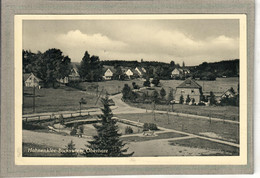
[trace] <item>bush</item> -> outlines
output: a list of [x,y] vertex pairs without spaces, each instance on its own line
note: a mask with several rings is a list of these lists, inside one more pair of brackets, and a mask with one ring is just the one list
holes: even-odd
[[157,125],[153,123],[144,123],[143,127],[143,131],[154,130],[158,130]]
[[150,87],[150,82],[148,78],[143,84],[144,87]]
[[197,106],[205,106],[206,104],[201,102],[197,104],[199,105]]
[[125,129],[125,134],[132,134],[133,133],[133,129],[129,126],[128,125]]
[[33,123],[29,123],[23,122],[22,127],[22,129],[29,130],[43,130],[48,128],[45,126],[44,126],[37,124]]
[[70,133],[71,136],[75,136],[77,133],[77,129],[74,127]]

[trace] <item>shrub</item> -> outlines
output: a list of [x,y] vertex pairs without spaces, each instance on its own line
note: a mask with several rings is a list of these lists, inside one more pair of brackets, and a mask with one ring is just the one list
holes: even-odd
[[182,104],[183,104],[184,100],[184,98],[182,94],[180,97],[179,103]]
[[70,135],[75,136],[77,133],[77,129],[74,127],[70,133]]
[[148,78],[143,84],[143,86],[148,87],[150,87],[150,82]]
[[144,123],[143,127],[143,131],[154,130],[158,130],[157,125],[153,123]]
[[192,101],[192,105],[195,105],[195,99],[193,97]]
[[133,133],[133,129],[129,126],[128,125],[125,129],[125,134],[132,134]]
[[48,129],[46,128],[48,127],[44,126],[37,124],[33,123],[29,123],[23,122],[22,127],[23,129],[28,130],[39,130]]
[[189,96],[190,95],[187,95],[186,102],[186,104],[189,104],[191,100]]
[[198,106],[205,106],[205,103],[200,102],[199,104],[198,102]]

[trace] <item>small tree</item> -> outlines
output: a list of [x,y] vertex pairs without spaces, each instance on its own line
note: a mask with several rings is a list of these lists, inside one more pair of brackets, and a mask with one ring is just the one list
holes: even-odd
[[146,81],[144,81],[143,86],[148,87],[150,87],[150,83],[149,79],[146,79]]
[[66,147],[64,151],[63,153],[62,151],[62,155],[65,157],[76,157],[77,155],[76,151],[74,150],[76,150],[74,142],[71,140]]
[[187,95],[186,102],[187,104],[190,103],[191,100],[189,95]]
[[192,101],[192,105],[196,104],[195,103],[195,99],[193,97]]
[[60,114],[59,117],[59,123],[62,125],[64,125],[64,119],[62,114]]
[[211,91],[210,92],[210,105],[212,105],[216,104],[216,101],[214,93]]
[[158,102],[159,94],[155,89],[154,92],[152,94],[152,98],[153,102],[157,103]]
[[95,124],[94,127],[95,127],[97,131],[97,135],[93,136],[93,140],[88,142],[89,144],[90,145],[86,145],[89,149],[94,150],[100,150],[100,152],[89,152],[85,149],[85,154],[86,156],[99,157],[115,157],[132,156],[134,152],[133,152],[129,154],[126,153],[128,149],[129,148],[124,148],[125,144],[120,138],[121,134],[117,132],[119,131],[119,129],[117,125],[117,121],[113,118],[112,120],[113,114],[109,106],[109,99],[107,94],[106,97],[101,99],[101,101],[104,107],[105,108],[101,109],[103,114],[99,117],[102,119],[100,124]]
[[171,89],[168,95],[168,100],[167,98],[168,102],[169,103],[171,103],[169,102],[173,100],[173,90]]
[[122,98],[125,100],[129,99],[130,97],[131,88],[127,85],[129,84],[125,84],[123,89],[122,90],[122,96],[123,94]]
[[163,87],[160,91],[161,98],[164,100],[166,95],[166,92],[164,88]]
[[159,77],[154,77],[151,83],[155,85],[156,86],[158,86],[160,82]]
[[183,104],[184,100],[184,98],[182,94],[180,97],[179,103],[182,104]]

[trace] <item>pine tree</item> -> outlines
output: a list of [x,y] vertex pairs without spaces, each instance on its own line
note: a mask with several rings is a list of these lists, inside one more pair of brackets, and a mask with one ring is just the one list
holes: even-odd
[[210,92],[210,105],[212,105],[216,104],[216,101],[214,93],[211,91]]
[[65,151],[61,154],[65,157],[76,157],[77,155],[78,154],[74,151],[76,150],[74,142],[71,140],[72,141],[68,143],[68,146],[67,144]]
[[171,89],[168,95],[168,100],[167,98],[169,104],[173,99],[173,90]]
[[152,98],[153,102],[157,103],[158,102],[159,94],[155,89],[154,92],[152,94]]
[[101,120],[101,124],[95,124],[94,127],[95,127],[97,131],[97,135],[93,136],[93,140],[88,142],[89,144],[90,145],[85,145],[89,148],[85,150],[85,154],[86,156],[97,157],[121,157],[132,156],[134,152],[130,153],[126,153],[128,149],[129,148],[124,148],[125,144],[120,138],[121,134],[117,132],[119,129],[117,125],[116,126],[117,121],[113,118],[112,120],[113,114],[109,106],[109,99],[107,94],[106,97],[101,99],[104,108],[101,109],[103,114],[100,116]]
[[189,104],[191,100],[189,95],[187,95],[186,102],[186,104]]
[[184,100],[183,94],[182,96],[181,94],[179,103],[182,104],[183,104]]
[[166,92],[164,88],[163,87],[160,91],[161,98],[164,100],[166,95]]

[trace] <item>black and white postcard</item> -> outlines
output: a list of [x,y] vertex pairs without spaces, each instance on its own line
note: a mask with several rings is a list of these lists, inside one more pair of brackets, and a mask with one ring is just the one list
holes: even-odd
[[246,15],[215,15],[84,15],[66,16],[44,15],[19,15],[15,16],[15,135],[15,160],[18,165],[171,165],[239,165],[247,164],[247,63],[246,30]]

